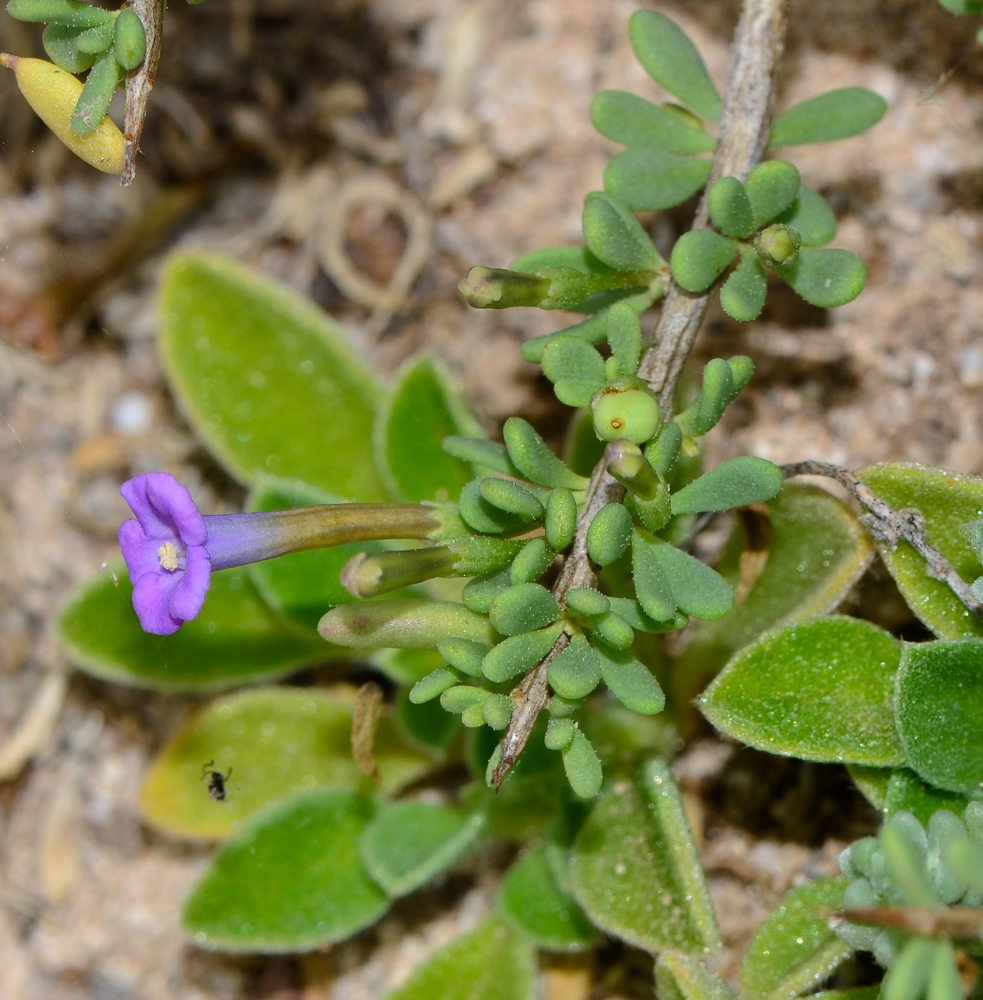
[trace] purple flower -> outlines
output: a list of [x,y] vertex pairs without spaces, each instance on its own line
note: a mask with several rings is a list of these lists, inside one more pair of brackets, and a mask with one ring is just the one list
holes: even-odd
[[431,539],[441,525],[434,510],[423,504],[329,504],[279,511],[203,516],[186,488],[168,473],[152,472],[130,479],[119,490],[136,517],[123,522],[117,535],[133,588],[133,605],[143,631],[168,636],[199,614],[210,586],[211,571],[239,566],[293,552],[370,539]]

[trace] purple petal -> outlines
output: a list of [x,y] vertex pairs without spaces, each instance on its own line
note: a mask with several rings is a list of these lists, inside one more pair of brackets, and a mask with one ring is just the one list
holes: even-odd
[[162,540],[175,539],[177,534],[176,526],[168,520],[164,520],[149,498],[148,493],[148,475],[144,474],[131,479],[120,486],[120,493],[129,505],[140,525],[148,537]]
[[169,635],[175,633],[184,622],[171,615],[168,609],[171,594],[180,581],[181,575],[177,573],[171,574],[160,573],[145,575],[135,582],[132,598],[133,606],[144,632],[159,635]]
[[207,535],[204,520],[189,491],[170,474],[152,471],[145,476],[148,499],[164,520],[170,520],[176,526],[182,541],[189,545],[204,545]]
[[194,619],[200,612],[210,586],[211,562],[208,553],[203,545],[190,546],[187,552],[187,564],[182,578],[170,596],[169,611],[174,617],[186,621]]
[[121,525],[118,532],[120,546],[131,581],[136,581],[148,573],[161,573],[162,569],[158,552],[161,543],[160,539],[148,538],[141,525],[131,517]]

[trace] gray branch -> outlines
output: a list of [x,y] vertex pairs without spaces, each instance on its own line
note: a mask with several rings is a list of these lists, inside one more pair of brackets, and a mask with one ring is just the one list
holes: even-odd
[[[723,176],[735,176],[743,180],[762,157],[769,135],[775,83],[786,31],[789,0],[744,0],[741,17],[735,34],[727,89],[720,119],[718,141],[711,170],[710,183]],[[708,308],[710,295],[692,296],[671,283],[652,346],[643,357],[638,374],[650,383],[665,414],[671,414],[676,385]],[[527,674],[511,694],[515,710],[502,742],[500,760],[492,775],[492,785],[497,788],[528,742],[534,723],[549,700],[547,668],[569,639],[564,635],[543,662]],[[606,504],[621,499],[625,491],[607,471],[602,460],[593,471],[584,506],[578,518],[576,537],[552,593],[561,605],[568,590],[596,583],[586,550],[586,533],[596,513]],[[708,227],[705,191],[694,222],[694,228]]]
[[835,479],[869,512],[860,518],[876,540],[886,545],[893,551],[900,541],[907,541],[926,561],[926,571],[929,576],[947,585],[964,606],[977,617],[983,619],[983,605],[974,598],[969,586],[956,571],[946,557],[928,542],[924,516],[916,507],[896,510],[879,498],[849,470],[828,463],[815,461],[802,461],[781,466],[783,476],[788,478],[800,475],[816,475]]
[[128,74],[125,85],[124,130],[124,164],[121,176],[121,186],[127,186],[135,179],[136,161],[150,97],[160,59],[161,49],[165,0],[131,0],[131,7],[140,18],[146,33],[146,53],[143,63],[135,70]]

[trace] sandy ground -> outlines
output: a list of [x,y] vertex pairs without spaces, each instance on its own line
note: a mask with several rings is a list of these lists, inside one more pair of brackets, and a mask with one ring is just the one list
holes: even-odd
[[[502,265],[532,247],[578,242],[581,198],[597,187],[612,145],[592,131],[586,112],[593,93],[609,86],[660,96],[631,56],[624,25],[635,4],[578,0],[327,0],[210,0],[200,7],[173,6],[137,184],[127,192],[76,162],[32,119],[7,77],[0,85],[0,747],[40,696],[57,705],[63,658],[49,631],[53,611],[71,588],[116,555],[115,528],[126,512],[116,488],[129,475],[161,467],[178,474],[212,511],[235,508],[242,494],[213,465],[175,415],[154,354],[154,287],[164,253],[176,246],[224,251],[313,295],[385,373],[422,346],[437,352],[459,373],[490,433],[517,412],[557,436],[562,424],[547,387],[517,354],[519,340],[559,328],[562,318],[530,310],[480,313],[466,309],[454,287],[470,264]],[[841,219],[837,244],[859,253],[869,266],[869,287],[856,302],[830,313],[807,307],[778,287],[760,321],[743,327],[714,311],[698,346],[698,359],[741,352],[754,357],[759,376],[710,441],[711,460],[749,452],[780,462],[813,457],[854,467],[880,460],[910,460],[983,475],[983,292],[978,281],[983,241],[983,58],[973,46],[974,25],[948,16],[929,0],[848,0],[812,5],[800,1],[783,76],[779,107],[832,87],[865,84],[890,102],[883,124],[861,138],[792,153],[805,181],[826,193]],[[33,760],[0,784],[0,997],[12,1000],[193,1000],[381,997],[428,953],[480,919],[493,899],[495,858],[480,860],[442,896],[396,910],[375,929],[329,953],[300,960],[233,959],[202,953],[182,941],[177,908],[208,852],[163,840],[138,820],[135,797],[151,755],[194,709],[192,698],[141,694],[71,675],[63,708],[50,725],[39,724]],[[807,877],[833,872],[836,849],[856,830],[830,827],[825,845],[802,847],[779,820],[756,828],[707,801],[730,765],[713,742],[689,758],[689,795],[706,828],[705,852],[728,946],[723,971],[733,976],[735,953],[780,894]],[[348,269],[333,264],[322,234],[344,200],[368,184],[372,191],[396,192],[407,228],[430,230],[407,307],[387,316],[379,296],[407,242],[402,228],[375,208],[347,219]],[[722,86],[736,2],[655,3],[689,30]],[[549,1000],[645,994],[644,986],[601,976],[592,993],[586,960],[549,960],[543,968]],[[0,14],[0,49],[37,52],[34,31]],[[679,210],[651,221],[656,239],[667,243],[688,221]],[[352,281],[353,267],[375,282],[375,293]],[[827,795],[852,794],[831,778]]]

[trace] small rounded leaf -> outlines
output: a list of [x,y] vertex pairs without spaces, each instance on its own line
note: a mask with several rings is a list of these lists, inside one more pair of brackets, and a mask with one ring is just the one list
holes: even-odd
[[859,87],[850,87],[828,92],[798,104],[774,120],[769,138],[769,148],[811,143],[828,142],[855,136],[869,129],[883,117],[887,107],[885,100],[872,91]]
[[608,611],[608,612],[591,617],[587,625],[592,634],[608,646],[618,650],[628,649],[634,642],[634,630],[631,624],[616,612]]
[[606,137],[625,146],[667,153],[686,154],[712,151],[715,147],[715,139],[701,129],[682,121],[680,117],[634,94],[617,90],[605,90],[596,95],[591,104],[590,115],[595,128]]
[[459,679],[453,670],[446,668],[438,668],[425,676],[415,684],[408,694],[410,702],[417,705],[426,703],[441,696],[445,691],[458,684]]
[[799,172],[792,164],[785,161],[776,160],[761,163],[750,172],[745,183],[745,189],[753,211],[755,227],[760,227],[791,207],[795,200],[801,185]]
[[588,530],[587,543],[588,552],[591,559],[600,566],[606,566],[618,559],[626,550],[631,541],[633,526],[631,515],[623,504],[612,503],[606,505],[596,514]]
[[593,798],[600,789],[603,777],[601,763],[593,747],[585,735],[577,728],[569,745],[561,752],[565,771],[571,788],[578,797],[585,799]]
[[140,17],[131,8],[123,8],[118,14],[115,22],[113,38],[114,53],[119,64],[127,71],[131,71],[142,65],[146,52],[146,33]]
[[562,750],[569,746],[576,728],[573,721],[568,717],[552,717],[549,721],[544,739],[544,743],[547,749],[557,751]]
[[781,490],[783,480],[781,470],[774,464],[764,459],[751,456],[744,456],[726,461],[671,496],[671,507],[674,515],[712,511],[722,511],[771,499]]
[[551,661],[548,670],[548,680],[554,691],[563,697],[572,700],[582,699],[592,692],[601,680],[601,659],[582,635],[575,635],[570,641],[564,650]]
[[719,358],[714,358],[704,367],[700,398],[693,424],[693,432],[697,435],[704,435],[715,426],[720,419],[726,407],[735,396],[733,371],[729,363]]
[[641,327],[637,312],[630,306],[624,303],[617,303],[609,310],[607,322],[607,338],[615,361],[619,370],[617,374],[623,376],[634,376],[641,358],[642,344]]
[[722,177],[709,188],[707,205],[711,219],[716,227],[724,234],[733,237],[746,238],[751,234],[754,220],[751,204],[741,182],[736,177]]
[[524,583],[509,588],[493,600],[489,612],[489,617],[493,627],[502,635],[512,636],[542,628],[555,622],[560,614],[560,609],[550,592],[540,584],[532,583]]
[[687,291],[698,293],[703,292],[712,285],[728,266],[738,252],[737,245],[729,238],[707,230],[692,230],[682,235],[674,245],[671,256],[671,269],[674,280]]
[[833,239],[837,230],[837,220],[832,208],[822,195],[805,185],[801,185],[796,199],[789,209],[775,217],[774,221],[785,225],[799,234],[803,246],[820,246]]
[[604,172],[604,189],[633,211],[659,211],[681,204],[703,187],[709,176],[711,164],[709,159],[680,156],[643,148],[630,148],[613,157]]
[[767,291],[767,283],[764,267],[757,255],[748,253],[743,255],[739,264],[726,280],[720,291],[721,306],[728,315],[742,323],[758,318],[765,303]]
[[591,616],[603,614],[610,610],[610,601],[608,597],[596,589],[589,587],[580,587],[569,590],[566,595],[565,600],[568,610],[575,614]]
[[568,489],[561,487],[553,490],[547,499],[545,522],[545,535],[547,543],[555,551],[562,551],[572,542],[576,531],[577,505],[572,492]]
[[665,696],[658,682],[645,666],[629,653],[599,646],[597,652],[601,659],[602,679],[617,699],[629,709],[642,715],[655,715],[661,712],[665,706]]
[[775,270],[801,297],[811,304],[823,308],[833,308],[851,301],[861,292],[866,282],[866,269],[861,259],[851,252],[841,249],[802,247],[795,262],[787,267],[776,265]]
[[492,649],[486,656],[482,665],[483,674],[491,681],[497,683],[508,681],[539,663],[551,650],[562,630],[562,624],[557,624],[552,627],[507,638]]
[[81,29],[74,27],[52,23],[46,26],[42,35],[42,44],[49,58],[60,68],[72,74],[79,74],[91,68],[95,61],[96,54],[83,52],[78,48],[77,41]]
[[529,541],[514,558],[510,571],[510,580],[513,585],[535,582],[542,576],[552,563],[556,553],[548,545],[544,537],[540,536]]
[[493,477],[489,477],[479,480],[479,492],[486,501],[501,510],[518,516],[527,521],[537,520],[543,516],[544,508],[535,494],[527,487],[514,481]]
[[599,260],[618,271],[625,272],[654,272],[665,263],[641,225],[628,208],[615,197],[606,193],[592,192],[585,200],[582,223],[585,240],[589,249]]
[[587,487],[589,480],[572,472],[549,448],[541,437],[528,422],[518,417],[510,417],[503,426],[503,435],[509,458],[521,474],[531,482],[550,488],[564,487],[573,490],[582,490]]

